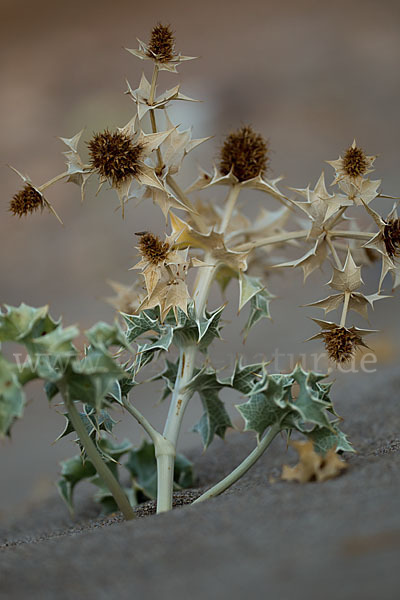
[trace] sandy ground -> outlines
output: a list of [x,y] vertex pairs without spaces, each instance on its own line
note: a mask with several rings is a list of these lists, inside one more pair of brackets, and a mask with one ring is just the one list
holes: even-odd
[[[269,483],[270,477],[278,478],[282,462],[294,463],[292,451],[286,454],[284,440],[278,440],[250,472],[224,495],[200,505],[182,507],[162,516],[148,516],[126,524],[117,517],[105,520],[96,519],[85,495],[80,495],[77,521],[71,523],[58,499],[50,498],[41,505],[32,506],[18,521],[1,523],[1,548],[0,597],[5,600],[29,597],[33,599],[76,598],[98,599],[142,597],[152,599],[162,594],[164,598],[238,598],[260,595],[283,600],[294,598],[298,600],[319,598],[351,600],[393,600],[399,596],[400,520],[398,505],[400,482],[400,417],[398,396],[400,370],[381,371],[372,385],[360,382],[337,406],[346,419],[344,427],[359,453],[347,457],[350,468],[341,477],[321,484]],[[197,468],[199,486],[203,487],[222,477],[249,451],[253,443],[250,435],[235,433],[204,455],[192,452]]]

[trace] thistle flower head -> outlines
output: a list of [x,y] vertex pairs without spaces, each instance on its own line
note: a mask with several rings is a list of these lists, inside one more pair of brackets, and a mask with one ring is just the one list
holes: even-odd
[[244,126],[227,136],[220,153],[220,160],[219,169],[222,174],[226,175],[232,170],[234,176],[241,182],[254,178],[265,173],[267,167],[268,157],[267,153],[268,149],[267,144],[261,135],[254,132],[250,126]]
[[140,240],[138,248],[142,257],[150,263],[154,265],[158,265],[166,260],[170,249],[170,245],[166,242],[162,242],[157,236],[151,233],[147,232],[135,234],[140,236]]
[[327,331],[321,332],[329,358],[335,362],[341,364],[346,363],[351,361],[355,353],[357,346],[365,346],[361,336],[359,335],[354,327],[348,328],[338,326]]
[[172,31],[169,25],[163,25],[160,23],[153,28],[148,46],[148,57],[156,59],[159,63],[165,63],[172,60],[174,56],[175,39]]
[[399,255],[400,247],[400,219],[390,219],[384,227],[382,234],[387,253],[390,258],[394,258],[394,257]]
[[88,142],[91,168],[101,176],[111,181],[113,186],[117,187],[131,177],[135,177],[139,171],[139,161],[143,152],[143,146],[140,144],[134,144],[132,138],[126,133],[117,131],[112,133],[107,128],[104,132],[95,134],[92,139]]
[[10,211],[13,215],[21,217],[35,212],[39,209],[42,209],[44,205],[44,200],[42,194],[31,185],[32,184],[27,183],[22,190],[21,190],[14,195],[10,203]]
[[359,147],[353,144],[346,151],[342,159],[343,163],[342,167],[346,174],[351,177],[355,177],[362,176],[367,172],[369,165],[365,152]]

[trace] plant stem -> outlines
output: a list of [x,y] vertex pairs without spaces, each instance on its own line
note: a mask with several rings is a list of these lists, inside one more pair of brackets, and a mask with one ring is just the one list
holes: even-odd
[[163,439],[163,444],[155,444],[155,452],[157,464],[157,514],[171,510],[172,506],[175,456],[175,447],[172,443],[165,439]]
[[329,230],[329,235],[332,239],[332,237],[342,237],[352,239],[356,239],[369,241],[376,235],[375,233],[367,232],[352,231],[342,230]]
[[204,222],[200,214],[197,213],[192,204],[184,192],[174,178],[168,173],[166,177],[166,182],[178,198],[191,214],[191,217],[195,223],[199,231],[204,233],[207,232],[207,227]]
[[[167,173],[166,181],[169,186],[177,196],[182,203],[186,206],[188,211],[192,213],[193,219],[199,228],[199,230],[204,232],[206,229],[200,215],[197,215],[191,203],[172,176]],[[154,103],[154,98],[159,70],[156,64],[153,70],[153,72],[150,93],[148,102],[151,107]],[[149,113],[152,131],[154,134],[158,132],[155,114],[155,109],[150,109]],[[161,170],[163,167],[163,161],[160,148],[157,148],[156,152],[157,154],[158,166]]]
[[349,303],[351,296],[351,292],[347,291],[345,293],[342,314],[340,323],[340,327],[345,327],[346,320],[349,304]]
[[261,456],[271,443],[280,430],[279,424],[271,427],[266,435],[262,439],[257,446],[247,458],[227,476],[195,500],[194,503],[202,502],[203,501],[216,496],[220,494],[226,490],[248,471]]
[[279,234],[265,238],[252,242],[245,243],[234,247],[233,250],[238,251],[245,251],[261,247],[268,245],[285,242],[292,239],[298,239],[305,238],[309,235],[309,230],[298,230],[300,231],[288,232]]
[[228,225],[233,213],[236,203],[238,197],[241,189],[239,185],[234,185],[230,190],[225,206],[225,210],[222,221],[220,227],[220,233],[226,231]]
[[127,521],[136,517],[135,514],[123,489],[100,455],[88,433],[82,420],[75,406],[74,402],[70,399],[68,391],[65,385],[59,384],[59,389],[64,401],[68,414],[70,420],[79,438],[81,443],[85,450],[87,455],[101,478],[110,491],[118,506]]
[[326,241],[329,247],[334,260],[337,268],[341,271],[343,267],[336,250],[329,235],[326,236]]
[[327,229],[331,229],[338,223],[345,212],[347,210],[348,206],[343,206],[345,207],[340,208],[339,212],[335,215],[334,215],[327,221],[326,226]]
[[[170,448],[166,447],[164,453],[163,448],[156,449],[158,479],[157,512],[163,512],[172,509],[172,498],[175,451],[184,414],[189,401],[193,393],[186,388],[193,375],[197,350],[197,344],[189,343],[181,347],[177,376],[166,422],[163,434],[163,438],[168,441],[174,450],[173,455]],[[204,258],[209,266],[202,268],[199,273],[199,277],[196,283],[193,296],[197,318],[201,318],[204,313],[210,289],[218,263],[213,257],[211,253],[207,253]],[[236,189],[232,188],[227,198],[223,220],[225,229],[229,220],[229,216],[234,208],[233,195],[236,201],[238,195]],[[225,230],[221,227],[221,234]]]
[[155,445],[157,443],[160,436],[159,432],[158,432],[134,405],[132,405],[128,399],[123,399],[123,406],[136,420],[143,428],[149,436]]
[[39,187],[37,189],[41,192],[42,192],[46,189],[64,178],[69,175],[68,171],[63,173],[56,176],[52,179],[46,182]]

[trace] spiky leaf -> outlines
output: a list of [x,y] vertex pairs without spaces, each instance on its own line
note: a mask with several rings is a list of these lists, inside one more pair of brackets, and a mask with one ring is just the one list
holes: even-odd
[[307,434],[307,437],[312,440],[316,451],[323,455],[334,447],[338,451],[356,452],[347,439],[347,436],[334,425],[330,428],[316,428]]
[[21,386],[19,382],[15,365],[9,362],[0,354],[0,438],[10,433],[10,429],[15,419],[22,417],[25,404],[25,397]]
[[[157,496],[157,465],[155,455],[154,445],[144,440],[140,448],[131,450],[129,454],[128,460],[125,465],[132,475],[134,488],[142,493],[146,498],[155,499]],[[174,485],[175,489],[182,489],[193,485],[193,469],[192,464],[184,455],[178,454],[175,459],[174,476]]]
[[246,338],[252,327],[262,319],[264,318],[271,319],[269,308],[271,300],[275,297],[265,288],[251,297],[250,304],[250,311],[249,316],[244,329]]
[[203,415],[198,423],[194,426],[193,431],[198,432],[202,439],[205,450],[210,444],[216,434],[223,439],[227,428],[233,426],[223,403],[219,397],[219,392],[225,386],[217,379],[215,371],[208,369],[202,369],[192,378],[187,387],[187,389],[193,393],[197,391],[201,399],[204,410]]

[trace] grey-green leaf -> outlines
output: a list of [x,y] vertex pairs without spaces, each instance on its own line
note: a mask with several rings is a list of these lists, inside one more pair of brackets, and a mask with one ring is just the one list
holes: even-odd
[[15,419],[22,417],[25,404],[25,397],[17,375],[15,366],[9,362],[0,354],[0,438],[10,433],[10,429]]

